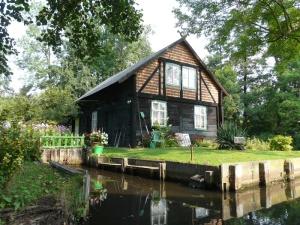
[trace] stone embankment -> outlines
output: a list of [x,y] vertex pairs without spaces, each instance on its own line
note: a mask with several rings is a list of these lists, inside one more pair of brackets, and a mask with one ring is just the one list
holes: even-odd
[[87,163],[90,166],[138,175],[146,175],[154,178],[171,180],[175,181],[190,182],[193,176],[198,175],[203,178],[204,184],[198,185],[199,187],[214,188],[219,189],[222,191],[237,191],[246,188],[258,186],[268,186],[280,182],[288,182],[293,181],[298,177],[300,177],[300,158],[251,162],[234,163],[222,164],[218,166],[201,165],[197,164],[165,161],[148,160],[121,158],[108,158],[99,156],[98,158],[90,158]]
[[43,161],[56,161],[65,164],[79,164],[83,163],[89,166],[113,170],[125,173],[148,176],[155,178],[186,182],[190,182],[192,177],[199,177],[199,182],[204,182],[204,184],[197,185],[193,180],[193,186],[216,188],[222,191],[228,191],[230,190],[237,191],[245,188],[259,186],[267,186],[277,182],[289,182],[294,180],[300,176],[300,158],[260,161],[251,162],[233,163],[222,164],[218,166],[202,165],[190,163],[184,163],[167,161],[149,160],[122,158],[109,158],[98,156],[90,157],[81,149],[66,149],[62,150],[50,150],[44,151],[42,157]]

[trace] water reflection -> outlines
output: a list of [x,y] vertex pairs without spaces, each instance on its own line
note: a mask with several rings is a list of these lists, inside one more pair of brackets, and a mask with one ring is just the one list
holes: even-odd
[[91,176],[90,205],[90,217],[86,223],[91,225],[102,224],[111,225],[115,224],[130,225],[134,224],[139,225],[215,225],[229,225],[258,224],[265,225],[274,224],[279,225],[300,224],[300,203],[298,198],[300,194],[300,184],[294,183],[289,186],[280,185],[276,185],[266,188],[260,188],[248,190],[240,193],[225,193],[195,189],[179,184],[154,180],[106,171],[93,169],[88,169]]

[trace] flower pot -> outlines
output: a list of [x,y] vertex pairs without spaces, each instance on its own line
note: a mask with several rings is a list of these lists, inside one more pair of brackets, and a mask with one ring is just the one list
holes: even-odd
[[102,182],[98,182],[98,181],[94,183],[94,189],[97,190],[104,188],[103,187],[103,186]]
[[103,146],[97,145],[94,147],[94,153],[97,154],[102,154],[103,150]]

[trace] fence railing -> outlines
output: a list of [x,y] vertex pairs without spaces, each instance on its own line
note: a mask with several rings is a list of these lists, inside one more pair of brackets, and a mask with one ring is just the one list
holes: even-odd
[[45,149],[46,148],[79,148],[83,146],[84,146],[84,140],[85,136],[83,134],[82,136],[70,134],[71,135],[55,135],[57,136],[49,135],[41,136],[40,139],[40,147]]

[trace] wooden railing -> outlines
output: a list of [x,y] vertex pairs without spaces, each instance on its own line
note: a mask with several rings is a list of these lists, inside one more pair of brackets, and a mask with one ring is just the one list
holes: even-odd
[[85,136],[83,134],[82,136],[70,134],[71,135],[60,135],[56,136],[50,135],[41,136],[40,139],[40,147],[44,149],[47,148],[79,148],[83,146],[84,146],[84,140]]

